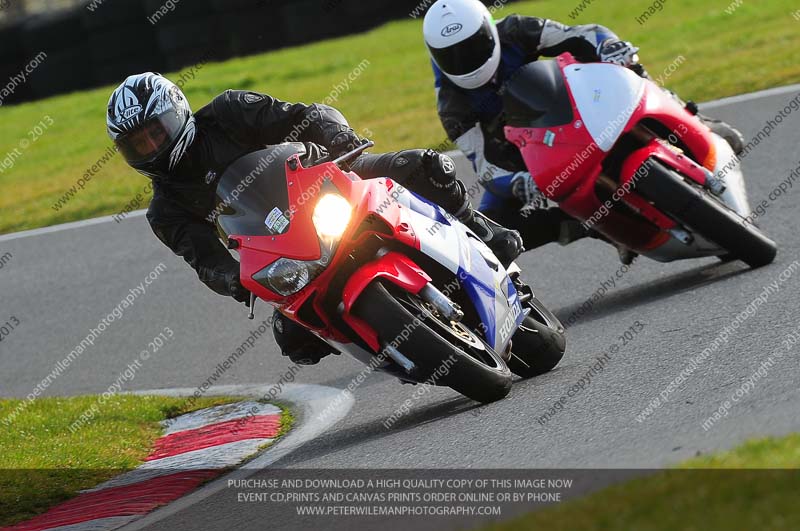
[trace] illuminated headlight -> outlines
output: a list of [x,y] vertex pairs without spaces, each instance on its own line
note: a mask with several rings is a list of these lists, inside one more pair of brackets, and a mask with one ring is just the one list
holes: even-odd
[[313,213],[313,221],[318,234],[322,238],[339,238],[345,231],[350,221],[352,214],[352,208],[349,202],[343,196],[333,193],[328,193],[322,197],[318,201]]
[[321,274],[330,263],[338,245],[338,240],[346,229],[352,216],[352,208],[348,201],[340,195],[334,193],[330,193],[321,197],[314,209],[313,221],[320,240],[321,257],[317,260],[306,261],[283,258],[279,259],[254,275],[253,279],[274,292],[284,296],[290,296],[300,291]]

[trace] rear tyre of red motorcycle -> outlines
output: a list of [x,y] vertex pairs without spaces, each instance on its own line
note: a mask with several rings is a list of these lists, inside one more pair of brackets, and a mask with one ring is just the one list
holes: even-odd
[[753,268],[762,267],[773,262],[777,253],[776,243],[698,184],[684,180],[682,176],[658,162],[654,162],[648,174],[636,182],[636,188],[640,194],[674,219],[699,234],[727,250],[729,254],[743,261]]
[[486,404],[502,399],[510,392],[513,377],[504,360],[492,349],[473,334],[469,339],[462,329],[457,333],[448,331],[448,326],[427,310],[417,297],[391,285],[388,287],[377,281],[370,284],[355,303],[353,314],[367,323],[376,331],[382,344],[395,343],[398,350],[417,366],[411,376],[420,381],[427,381],[433,385],[445,385],[471,399]]
[[556,316],[537,299],[533,297],[527,304],[531,311],[512,338],[512,352],[508,364],[512,372],[522,378],[531,378],[548,372],[555,368],[562,359],[566,348],[566,338],[563,326]]

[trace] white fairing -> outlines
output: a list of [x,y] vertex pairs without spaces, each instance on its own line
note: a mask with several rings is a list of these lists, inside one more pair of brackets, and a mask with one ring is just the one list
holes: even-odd
[[[490,249],[476,236],[470,238],[467,227],[452,217],[448,217],[449,224],[441,223],[407,207],[406,215],[420,243],[420,251],[430,257],[460,277],[462,271],[473,273],[473,261],[478,260],[483,261],[488,259],[496,262],[496,258]],[[507,271],[501,266],[492,272],[492,282],[494,286],[494,310],[496,330],[501,332],[505,323],[518,317],[520,307],[518,303],[512,307],[509,300],[508,285],[509,281]],[[507,333],[497,332],[492,347],[500,353],[504,350],[516,330],[516,326],[506,326]],[[395,196],[398,204],[409,207],[411,199],[411,193],[402,187]],[[439,207],[439,212],[445,212]],[[475,247],[479,251],[474,253]]]
[[410,211],[411,224],[420,242],[420,250],[444,266],[453,273],[458,273],[462,257],[460,255],[466,243],[461,241],[462,237],[466,238],[461,231],[455,230],[451,226],[440,224],[416,212]]
[[458,273],[461,258],[460,253],[464,245],[460,240],[461,236],[460,231],[452,230],[450,226],[445,225],[416,212],[410,208],[411,196],[408,190],[402,187],[397,190],[396,201],[406,208],[406,214],[410,217],[411,225],[420,242],[420,250],[425,254],[433,258],[454,273]]
[[643,97],[645,89],[645,80],[626,68],[608,64],[593,63],[568,65],[564,70],[566,78],[584,125],[600,149],[605,152],[609,152],[622,133]]
[[744,178],[739,160],[735,155],[729,144],[721,137],[712,133],[717,153],[717,163],[715,169],[715,177],[724,183],[726,190],[721,194],[720,199],[740,215],[746,218],[751,214],[751,209],[748,200]]

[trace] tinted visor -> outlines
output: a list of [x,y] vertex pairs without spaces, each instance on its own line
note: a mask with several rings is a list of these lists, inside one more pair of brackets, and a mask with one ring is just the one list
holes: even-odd
[[152,118],[136,129],[121,136],[116,140],[116,144],[122,154],[128,162],[133,163],[145,162],[154,160],[168,149],[179,136],[183,127],[183,121],[179,119],[175,111],[169,111],[156,117]]
[[489,61],[493,54],[495,47],[495,41],[490,22],[485,20],[480,29],[473,35],[467,39],[456,44],[445,48],[435,48],[428,46],[429,50],[437,65],[444,73],[455,76],[465,75],[474,72]]

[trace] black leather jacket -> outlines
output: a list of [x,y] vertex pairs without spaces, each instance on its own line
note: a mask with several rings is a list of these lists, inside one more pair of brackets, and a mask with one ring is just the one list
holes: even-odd
[[278,144],[288,141],[309,142],[328,147],[339,132],[351,130],[345,118],[336,109],[323,105],[290,104],[260,93],[228,90],[195,114],[196,132],[193,142],[175,169],[170,174],[154,178],[154,195],[147,213],[147,218],[156,236],[176,254],[184,258],[206,285],[219,294],[231,296],[228,278],[238,272],[239,265],[219,239],[213,220],[217,184],[222,174],[231,162],[248,153],[262,149],[265,145]]

